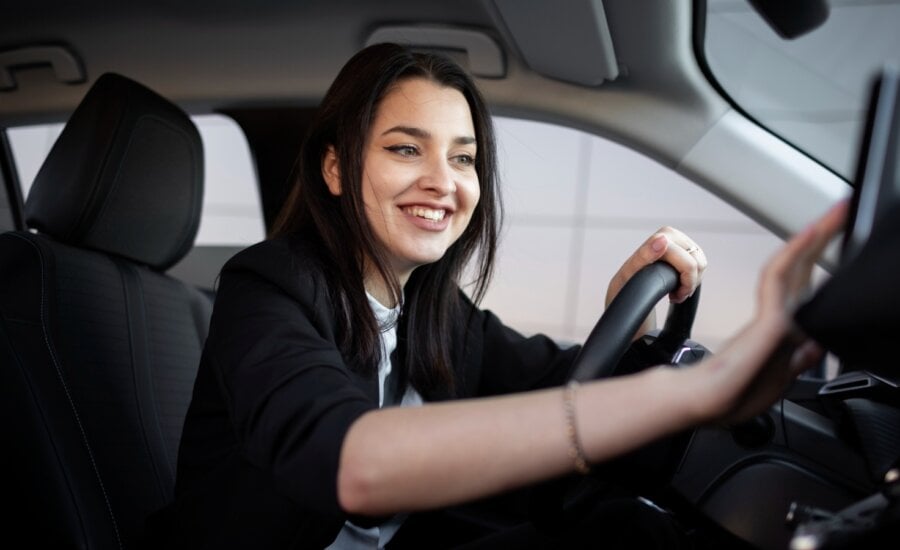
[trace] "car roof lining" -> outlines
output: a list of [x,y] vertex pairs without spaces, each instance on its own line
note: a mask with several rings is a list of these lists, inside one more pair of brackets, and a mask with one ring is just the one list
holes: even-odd
[[[482,30],[496,39],[506,57],[507,79],[479,78],[479,83],[494,111],[567,124],[633,145],[638,142],[657,143],[643,151],[672,167],[685,152],[683,138],[671,143],[659,141],[658,124],[680,124],[679,110],[695,107],[691,116],[707,115],[702,103],[717,97],[696,98],[696,82],[682,83],[674,67],[694,63],[690,37],[678,33],[690,32],[691,7],[685,3],[657,2],[666,17],[648,18],[632,2],[607,1],[604,6],[622,77],[595,88],[564,83],[540,75],[526,64],[510,32],[491,0],[465,0],[448,4],[400,0],[384,5],[361,1],[330,2],[315,0],[302,3],[268,2],[248,15],[236,2],[215,3],[216,25],[203,25],[202,14],[213,11],[208,0],[190,6],[179,3],[139,1],[134,9],[104,6],[102,14],[86,5],[82,10],[96,12],[81,25],[61,27],[55,20],[73,16],[63,0],[52,0],[46,16],[25,19],[31,9],[24,6],[0,23],[1,50],[23,45],[15,36],[33,36],[38,26],[51,40],[68,45],[83,58],[89,81],[81,85],[53,84],[49,67],[15,71],[21,89],[5,95],[0,105],[0,124],[11,126],[62,117],[80,100],[90,82],[105,71],[119,72],[142,82],[196,114],[264,103],[289,106],[315,106],[344,60],[362,46],[373,30],[385,24],[443,22]],[[342,16],[339,26],[333,20],[340,4],[350,4],[352,15]],[[297,57],[259,56],[259,51],[297,51]],[[166,30],[166,41],[151,40],[162,25]],[[582,52],[560,52],[558,58],[585,57]],[[661,44],[681,44],[680,48],[660,48]],[[653,112],[646,120],[634,112]],[[668,89],[664,98],[655,90]],[[221,70],[226,59],[231,70]],[[534,93],[521,94],[523,86]],[[110,27],[118,29],[112,32],[99,32]]]

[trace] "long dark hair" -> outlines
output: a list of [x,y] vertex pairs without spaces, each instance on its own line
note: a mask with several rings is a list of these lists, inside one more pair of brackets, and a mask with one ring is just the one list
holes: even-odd
[[[465,266],[475,257],[471,296],[476,305],[483,297],[492,273],[502,212],[497,184],[495,139],[491,119],[483,98],[468,75],[451,60],[436,54],[415,52],[395,44],[377,44],[361,50],[345,64],[326,94],[312,122],[294,169],[294,186],[272,229],[272,236],[297,234],[316,239],[340,325],[338,346],[350,366],[364,375],[374,375],[381,356],[379,327],[365,295],[364,280],[366,266],[380,274],[396,302],[403,305],[399,338],[405,343],[404,376],[424,397],[456,394],[450,347],[464,343],[451,341],[466,303],[458,288]],[[420,77],[460,91],[469,105],[477,141],[475,165],[480,187],[480,198],[466,229],[439,261],[416,268],[403,289],[391,269],[366,217],[362,192],[363,150],[380,101],[398,81]],[[342,192],[336,196],[330,193],[322,176],[322,161],[329,146],[334,148],[338,159]]]

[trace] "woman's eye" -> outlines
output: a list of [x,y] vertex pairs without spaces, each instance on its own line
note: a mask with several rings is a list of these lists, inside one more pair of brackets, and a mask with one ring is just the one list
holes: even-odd
[[473,166],[475,162],[475,158],[473,156],[466,154],[456,155],[456,162],[461,165],[468,166]]
[[394,146],[390,146],[385,148],[390,151],[398,154],[402,156],[409,157],[415,156],[418,154],[418,150],[414,146],[408,145],[398,145]]

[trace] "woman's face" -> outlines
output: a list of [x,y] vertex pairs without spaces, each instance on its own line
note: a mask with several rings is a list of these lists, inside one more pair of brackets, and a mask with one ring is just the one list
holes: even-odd
[[363,157],[362,189],[368,220],[377,238],[387,253],[390,265],[401,282],[405,282],[412,270],[421,265],[439,260],[467,227],[480,196],[480,189],[474,163],[477,151],[473,122],[467,102],[460,92],[423,78],[412,78],[401,81],[382,98],[366,142]]

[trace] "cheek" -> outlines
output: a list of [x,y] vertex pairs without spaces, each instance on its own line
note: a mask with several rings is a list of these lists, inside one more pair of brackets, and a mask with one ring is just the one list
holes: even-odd
[[391,177],[381,171],[366,171],[363,176],[363,182],[362,189],[363,201],[368,210],[384,208],[382,203],[393,195],[390,187]]
[[413,170],[405,167],[391,167],[389,168],[370,172],[363,198],[369,203],[385,206],[409,190],[415,183],[419,174]]
[[467,188],[466,200],[467,200],[470,211],[474,211],[477,207],[481,197],[481,191],[480,184],[477,178],[475,178]]
[[464,207],[465,213],[464,222],[459,230],[462,234],[467,229],[479,206],[481,196],[480,187],[476,178],[472,185],[467,185],[464,193],[461,198],[463,202],[462,206]]

